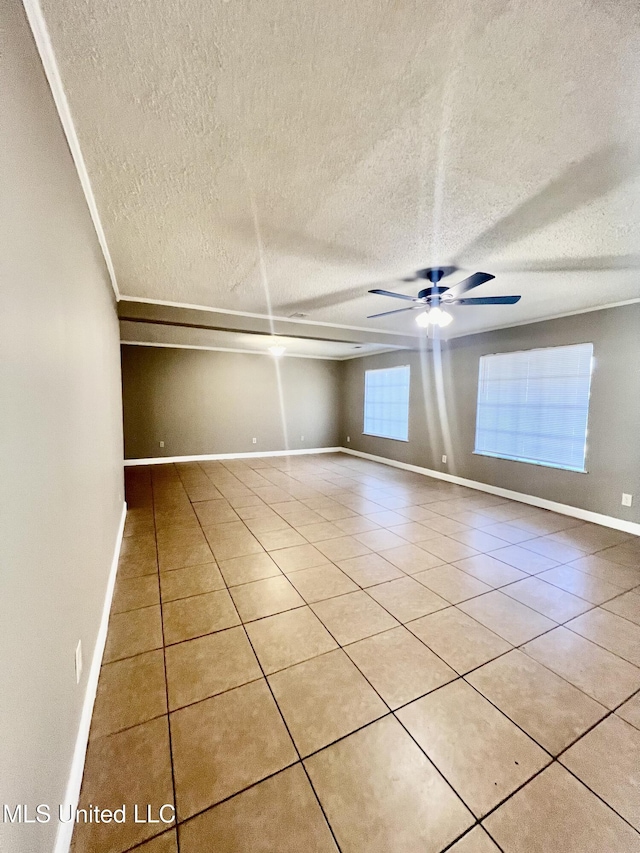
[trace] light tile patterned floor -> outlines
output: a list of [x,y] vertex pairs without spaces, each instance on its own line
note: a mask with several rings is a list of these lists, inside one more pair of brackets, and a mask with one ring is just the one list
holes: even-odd
[[80,806],[177,806],[177,828],[156,823],[79,824],[74,837],[74,853],[207,853],[329,853],[492,853],[640,853],[640,539],[619,532],[340,453],[311,456],[127,468],[128,517],[85,769]]

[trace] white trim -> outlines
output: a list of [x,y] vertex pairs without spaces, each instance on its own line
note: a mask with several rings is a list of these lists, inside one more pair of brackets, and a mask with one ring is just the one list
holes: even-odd
[[517,492],[477,481],[467,479],[446,473],[347,448],[341,447],[341,452],[449,482],[534,506],[579,519],[588,522],[615,529],[635,535],[640,535],[640,523],[632,522],[549,500],[540,497]]
[[[272,355],[267,351],[263,351],[246,349],[208,346],[158,342],[150,342],[121,340],[120,345],[167,348],[228,352],[249,354],[256,355]],[[282,357],[289,358],[303,358],[323,360],[342,361],[350,360],[355,358],[378,355],[393,352],[398,352],[399,348],[395,347],[392,349],[388,348],[374,351],[369,351],[361,354],[341,356],[330,356],[306,354],[284,353]]]
[[125,467],[144,465],[166,464],[184,462],[192,462],[225,460],[268,457],[278,457],[315,454],[338,453],[344,448],[338,447],[324,447],[320,448],[287,450],[252,452],[211,454],[165,457],[155,457],[136,459],[128,459],[124,460]]
[[[223,314],[242,317],[272,321],[341,329],[371,333],[375,333],[406,338],[415,337],[404,332],[375,329],[371,327],[363,327],[280,316],[276,315],[255,313],[184,303],[149,298],[121,295],[120,301],[162,306]],[[126,322],[135,322],[137,318],[126,318]]]
[[482,329],[475,331],[469,331],[456,335],[439,336],[443,342],[447,341],[489,332],[546,322],[550,321],[579,315],[604,310],[640,303],[640,297],[617,302],[609,303],[542,317],[538,318],[518,321]]
[[[415,348],[407,346],[389,345],[383,345],[388,347],[374,352],[360,352],[337,359],[341,361],[353,360],[359,358],[372,357],[384,354],[407,352],[412,352],[416,351]],[[366,343],[361,346],[371,345]]]
[[62,81],[48,29],[39,0],[23,0],[24,7],[52,94],[86,200],[97,237],[100,245],[116,300],[120,298],[115,272],[91,184]]
[[403,365],[394,365],[389,367],[375,368],[370,368],[364,371],[366,373],[371,373],[385,371],[393,371],[408,368],[410,369],[410,364],[405,364]]
[[[127,295],[120,295],[120,301],[187,309],[259,319],[356,331],[381,334],[415,339],[418,345],[426,339],[422,333],[415,333],[356,326],[253,313],[157,299]],[[547,322],[553,320],[640,303],[640,296],[631,299],[578,309],[546,316],[521,320],[475,330],[465,331],[458,334],[439,335],[439,340],[443,342],[499,330]],[[400,350],[411,348],[405,345],[396,348]],[[450,327],[453,332],[455,327]]]
[[[120,340],[121,345],[181,349],[237,353],[273,357],[271,352],[238,348],[222,347],[168,343],[133,341],[128,341]],[[338,361],[345,360],[341,357],[304,354],[295,354],[286,352],[280,357],[291,358],[303,358]]]
[[[127,506],[124,502],[116,539],[113,557],[107,582],[101,620],[94,648],[81,714],[71,767],[63,804],[65,807],[72,806],[74,810],[78,804],[88,743],[91,719],[97,690],[98,682],[107,633],[110,612],[125,524]],[[75,822],[59,823],[53,853],[69,853]]]

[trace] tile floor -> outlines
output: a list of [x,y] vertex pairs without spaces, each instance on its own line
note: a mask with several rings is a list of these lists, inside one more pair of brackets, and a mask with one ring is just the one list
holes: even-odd
[[640,540],[623,533],[342,454],[130,468],[126,470],[128,515],[85,768],[80,806],[140,808],[176,805],[177,823],[78,824],[73,853],[120,853],[134,848],[142,853],[329,853],[492,853],[640,853]]

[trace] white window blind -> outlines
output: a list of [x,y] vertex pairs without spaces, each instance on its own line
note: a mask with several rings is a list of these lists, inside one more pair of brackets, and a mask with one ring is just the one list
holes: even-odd
[[389,369],[367,370],[365,374],[364,429],[365,434],[406,441],[408,440],[408,425],[410,366],[406,365]]
[[484,356],[480,358],[476,429],[475,453],[581,472],[585,470],[586,439],[593,352],[593,343],[574,345]]

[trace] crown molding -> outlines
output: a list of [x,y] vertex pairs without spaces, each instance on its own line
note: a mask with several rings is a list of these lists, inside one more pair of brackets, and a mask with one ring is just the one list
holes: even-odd
[[[120,342],[122,346],[134,346],[192,350],[222,352],[237,353],[261,356],[266,356],[275,357],[268,351],[263,351],[240,348],[222,347],[159,342],[127,341],[122,339]],[[284,352],[279,358],[299,358],[338,361],[345,360],[341,357],[304,354],[297,354]]]
[[59,117],[82,188],[101,250],[104,258],[111,285],[117,301],[121,299],[114,268],[86,166],[62,81],[48,29],[39,0],[23,0],[23,5],[55,104]]
[[[195,345],[172,343],[120,340],[121,346],[133,346],[150,347],[194,350],[238,353],[254,355],[272,355],[267,351],[262,351],[238,348],[208,346],[204,345]],[[287,358],[300,358],[320,360],[340,361],[344,361],[395,352],[399,352],[401,350],[395,349],[381,349],[374,352],[359,353],[354,355],[340,356],[330,356],[306,354],[284,353],[282,357]]]
[[[185,303],[149,298],[136,297],[122,294],[119,301],[207,312],[269,321],[338,329],[385,335],[405,338],[418,336],[396,331],[374,329],[370,327],[363,327],[320,321],[249,312]],[[135,322],[136,318],[127,318],[127,322]]]

